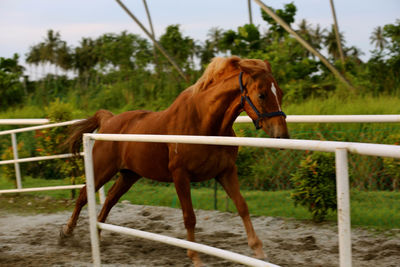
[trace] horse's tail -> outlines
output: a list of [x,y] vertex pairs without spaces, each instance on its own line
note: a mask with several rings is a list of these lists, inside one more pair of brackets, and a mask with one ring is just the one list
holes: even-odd
[[101,126],[105,121],[114,116],[110,111],[106,110],[98,110],[93,116],[81,121],[79,121],[71,125],[69,137],[67,139],[64,144],[68,146],[71,153],[76,155],[80,152],[80,148],[82,143],[82,137],[84,133],[91,133],[95,130],[101,127]]

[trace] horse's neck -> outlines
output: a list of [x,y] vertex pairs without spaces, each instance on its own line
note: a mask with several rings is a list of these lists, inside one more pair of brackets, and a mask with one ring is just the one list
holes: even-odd
[[232,135],[232,126],[235,120],[241,111],[240,102],[240,93],[236,85],[237,84],[228,83],[225,85],[220,85],[220,88],[212,88],[201,93],[193,98],[197,98],[195,103],[200,117],[202,130],[203,130],[209,135]]

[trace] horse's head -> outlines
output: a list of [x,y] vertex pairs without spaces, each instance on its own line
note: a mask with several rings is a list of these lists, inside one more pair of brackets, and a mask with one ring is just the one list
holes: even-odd
[[239,83],[241,91],[241,106],[253,121],[257,129],[262,128],[270,137],[277,138],[289,138],[289,135],[286,123],[286,116],[281,107],[283,93],[272,75],[270,65],[267,61],[244,59],[237,62],[241,72],[239,75]]

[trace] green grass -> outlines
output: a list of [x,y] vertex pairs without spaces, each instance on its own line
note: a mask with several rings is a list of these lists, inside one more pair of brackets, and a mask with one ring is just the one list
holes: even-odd
[[299,103],[294,103],[286,105],[283,103],[283,108],[286,113],[290,115],[334,115],[379,114],[400,114],[400,98],[397,96],[388,96],[382,95],[377,97],[357,95],[342,96],[339,94],[335,94],[330,97],[321,99],[322,98],[311,98]]
[[[382,230],[400,228],[400,192],[383,192],[374,191],[370,192],[352,191],[351,196],[351,218],[352,226],[372,228]],[[7,210],[24,213],[31,213],[54,212],[62,210],[72,210],[73,202],[69,201],[71,194],[70,190],[58,190],[32,193],[0,195],[0,211]],[[250,191],[242,190],[243,195],[247,202],[252,215],[292,218],[300,220],[311,220],[311,214],[302,206],[295,207],[290,197],[290,191]],[[128,200],[133,204],[161,206],[167,206],[176,208],[180,207],[173,185],[153,185],[143,182],[139,182],[129,191],[120,200]],[[195,187],[191,190],[194,209],[214,210],[214,191],[210,188],[199,188]],[[23,181],[23,188],[67,184],[61,180],[47,180],[27,178]],[[219,187],[218,194],[218,211],[237,212],[231,200],[227,201],[226,194]],[[13,189],[13,183],[0,178],[0,189]],[[336,222],[336,213],[330,213],[326,220]],[[110,187],[112,183],[108,183],[106,188]]]

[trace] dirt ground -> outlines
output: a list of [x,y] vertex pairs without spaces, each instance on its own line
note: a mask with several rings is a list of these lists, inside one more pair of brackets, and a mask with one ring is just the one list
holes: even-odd
[[[53,214],[21,215],[8,212],[0,212],[0,266],[91,266],[91,251],[86,210],[84,211],[72,238],[62,243],[59,242],[59,230],[69,217],[70,212],[61,212]],[[253,217],[252,220],[257,233],[264,244],[264,249],[270,262],[282,266],[338,266],[338,248],[337,227],[330,223],[321,224],[269,217]],[[192,266],[184,249],[110,232],[103,231],[101,239],[101,254],[103,266]],[[119,204],[111,211],[108,221],[109,223],[185,239],[185,231],[180,210],[164,207],[139,206],[125,203]],[[196,210],[197,222],[196,236],[198,242],[250,256],[253,252],[248,248],[244,229],[240,219],[236,214],[213,211]],[[400,266],[400,230],[394,230],[383,233],[374,233],[370,231],[354,229],[352,233],[353,255],[353,266]],[[240,266],[224,260],[202,254],[201,256],[206,266]]]

